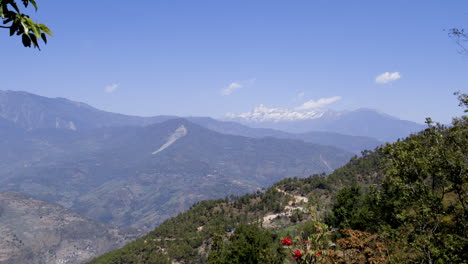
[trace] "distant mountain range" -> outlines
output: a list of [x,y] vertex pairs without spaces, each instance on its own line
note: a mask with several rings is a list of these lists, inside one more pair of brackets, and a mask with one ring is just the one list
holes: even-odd
[[[344,149],[351,152],[358,153],[364,149],[372,149],[386,141],[392,141],[424,128],[423,126],[412,122],[399,120],[372,110],[359,110],[351,112],[341,113],[327,112],[319,118],[311,120],[268,123],[264,122],[258,123],[247,122],[248,126],[239,123],[222,121],[206,117],[187,117],[186,119],[207,128],[221,133],[259,138],[266,137],[272,137],[292,139],[297,139],[316,144],[329,145]],[[83,130],[103,127],[124,126],[144,126],[161,122],[179,117],[173,116],[162,116],[146,117],[130,116],[102,111],[83,103],[71,101],[63,98],[48,98],[24,92],[8,91],[0,91],[0,116],[12,122],[17,126],[27,130],[42,128],[53,128],[75,130]],[[270,129],[260,128],[258,127],[270,127]]]
[[354,153],[359,153],[363,150],[367,149],[371,150],[378,146],[383,144],[383,142],[371,137],[357,136],[351,136],[332,132],[316,131],[312,131],[304,133],[290,133],[279,130],[266,128],[254,128],[234,122],[216,120],[216,119],[205,117],[188,117],[187,120],[200,125],[214,131],[225,134],[229,134],[257,138],[269,137],[289,139],[297,139],[305,142],[317,144],[333,146]]
[[228,120],[235,121],[251,127],[276,129],[292,133],[306,133],[312,131],[318,131],[333,132],[347,135],[356,136],[372,137],[381,141],[394,141],[400,138],[404,138],[410,134],[417,132],[425,128],[424,125],[409,121],[399,119],[372,109],[363,108],[352,111],[337,112],[329,110],[325,110],[313,116],[309,119],[293,120],[271,120],[255,119],[239,116],[229,118]]

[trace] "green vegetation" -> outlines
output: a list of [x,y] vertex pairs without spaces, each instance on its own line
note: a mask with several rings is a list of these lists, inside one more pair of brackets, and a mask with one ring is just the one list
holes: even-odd
[[[394,259],[410,259],[416,262],[431,263],[466,263],[468,259],[467,198],[468,188],[468,117],[464,116],[453,120],[452,126],[447,127],[439,124],[434,124],[431,119],[427,119],[427,129],[402,141],[387,145],[380,150],[385,156],[385,172],[386,176],[381,188],[373,188],[365,193],[361,192],[359,187],[343,188],[337,196],[329,222],[341,228],[349,228],[379,233],[388,238],[393,247]],[[459,95],[462,105],[467,106],[466,95]]]
[[[263,230],[249,226],[238,229],[238,225],[252,222],[257,222],[263,213],[285,205],[288,199],[282,194],[273,189],[269,189],[265,194],[257,193],[239,197],[233,196],[218,200],[210,200],[197,203],[189,210],[177,216],[166,221],[148,235],[133,242],[121,249],[98,258],[90,263],[164,263],[170,259],[190,263],[205,263],[211,246],[215,241],[221,247],[224,255],[233,251],[240,240],[249,238],[249,231],[266,236],[258,240],[258,246],[272,245],[266,242],[275,238]],[[237,234],[225,245],[219,242],[227,238],[233,233]],[[265,195],[266,199],[259,199]],[[215,261],[213,255],[211,261]]]
[[[200,202],[187,211],[167,221],[146,236],[122,248],[95,259],[92,263],[164,263],[172,260],[181,263],[468,263],[467,195],[468,191],[468,115],[454,119],[449,127],[427,120],[428,128],[403,140],[382,147],[374,151],[364,151],[362,157],[353,157],[350,162],[330,175],[315,175],[305,179],[291,178],[280,181],[266,191],[240,197],[233,196],[221,200]],[[468,107],[468,96],[462,93],[459,97],[462,106]]]
[[[3,24],[8,26],[0,26],[2,28],[9,29],[10,36],[17,35],[22,37],[22,44],[26,47],[30,47],[32,46],[39,49],[40,47],[38,42],[42,39],[47,44],[47,35],[52,36],[50,29],[44,24],[34,22],[29,15],[24,14],[15,0],[0,0],[0,17],[2,20]],[[25,9],[31,4],[37,11],[38,6],[35,0],[21,0],[22,3]]]
[[278,242],[278,236],[273,233],[254,224],[240,224],[237,228],[233,235],[227,241],[223,241],[223,236],[213,237],[213,244],[208,259],[208,264],[217,264],[228,263],[232,264],[253,263],[260,263],[279,264],[283,263],[285,255],[282,248]]
[[[468,116],[454,119],[451,126],[444,126],[427,119],[428,128],[401,141],[384,146],[373,153],[364,153],[364,158],[352,160],[349,164],[328,177],[328,184],[333,177],[336,187],[341,180],[353,185],[343,187],[336,196],[331,211],[326,217],[326,221],[333,226],[341,229],[341,235],[345,230],[354,229],[360,232],[370,232],[378,236],[387,245],[389,258],[396,263],[467,263],[468,259],[467,201],[468,185],[467,167],[468,163]],[[373,165],[375,169],[379,168],[385,177],[362,178],[362,173],[354,170],[342,170],[354,162],[360,162],[370,158],[378,162]],[[468,107],[468,95],[458,93],[461,106]],[[353,171],[354,178],[345,177],[349,171]],[[376,182],[372,185],[370,179]],[[377,169],[374,176],[379,174]]]
[[[357,171],[365,175],[375,175],[374,170],[370,165],[374,159],[374,153],[364,158],[354,159],[353,165],[347,165],[336,172],[340,176],[328,177],[321,175],[314,175],[305,179],[292,178],[281,181],[265,191],[238,197],[232,195],[224,199],[204,201],[193,205],[191,209],[168,220],[144,237],[136,240],[123,248],[109,253],[95,259],[92,263],[168,263],[172,260],[184,263],[224,263],[219,260],[232,259],[229,255],[240,251],[241,241],[259,236],[253,247],[242,248],[244,255],[256,248],[258,252],[278,252],[272,255],[277,260],[282,258],[282,254],[277,249],[279,236],[274,236],[271,232],[285,236],[289,234],[299,234],[304,231],[307,236],[315,231],[315,227],[309,223],[323,214],[332,206],[332,198],[339,189],[331,182],[338,181],[340,185],[349,180],[345,177],[351,177],[350,171]],[[282,213],[285,207],[290,205],[308,208],[304,211],[294,209],[291,215],[273,220],[274,224],[268,231],[263,226],[263,216]],[[309,197],[308,202],[297,203],[294,199],[294,195]],[[274,263],[272,258],[263,263]],[[239,228],[247,223],[249,227]],[[263,255],[252,256],[261,259]],[[276,245],[271,243],[276,238]],[[257,225],[255,229],[251,224]],[[213,250],[217,252],[210,255]],[[370,183],[374,181],[369,178]]]

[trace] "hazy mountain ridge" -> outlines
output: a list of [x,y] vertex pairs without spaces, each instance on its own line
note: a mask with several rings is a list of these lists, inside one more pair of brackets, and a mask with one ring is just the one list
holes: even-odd
[[[152,228],[163,220],[184,210],[194,202],[204,199],[223,197],[228,194],[242,194],[268,185],[287,176],[295,176],[304,177],[314,173],[329,172],[345,163],[352,155],[336,148],[306,143],[299,140],[268,138],[255,139],[246,137],[220,134],[197,125],[183,119],[174,119],[145,127],[111,127],[82,131],[72,131],[60,129],[43,129],[26,132],[20,143],[36,151],[30,153],[21,161],[6,165],[0,172],[1,190],[24,192],[49,202],[56,202],[94,219],[122,226],[131,225],[135,227]],[[183,125],[187,134],[157,154],[151,154],[165,144],[170,136]]]
[[74,130],[79,130],[103,127],[116,126],[141,126],[163,121],[173,118],[168,116],[144,117],[131,116],[103,111],[92,107],[84,103],[72,101],[64,98],[49,98],[25,92],[11,91],[0,91],[0,116],[15,123],[18,126],[28,130],[42,128],[58,128]]
[[[418,131],[424,127],[413,122],[401,120],[373,110],[364,109],[353,111],[339,112],[327,111],[319,118],[311,120],[263,123],[245,122],[245,120],[236,120],[257,128],[250,127],[233,122],[228,122],[202,117],[186,117],[191,121],[205,127],[222,133],[259,138],[269,136],[281,138],[299,139],[316,144],[331,145],[357,153],[364,149],[372,149],[383,141],[392,141]],[[25,129],[54,128],[76,130],[83,130],[103,127],[122,126],[143,126],[178,118],[174,116],[160,116],[146,117],[132,116],[101,111],[84,103],[71,101],[63,98],[48,98],[24,92],[8,91],[0,91],[0,116]],[[345,135],[358,136],[349,138]],[[258,127],[266,127],[271,129],[263,129]],[[334,132],[329,134],[324,132]]]
[[409,121],[399,119],[372,109],[363,108],[352,111],[337,112],[329,110],[325,111],[319,118],[301,120],[279,121],[273,121],[258,122],[237,117],[230,120],[239,122],[248,126],[259,128],[268,128],[280,130],[292,133],[305,133],[311,131],[320,131],[333,132],[347,135],[358,136],[362,136],[375,138],[381,141],[394,141],[399,138],[403,138],[424,128],[424,125]]
[[334,132],[314,131],[303,133],[290,133],[279,130],[264,128],[254,128],[234,122],[216,120],[216,119],[205,117],[189,117],[188,120],[212,130],[225,134],[237,135],[256,138],[271,137],[289,139],[296,139],[311,143],[337,147],[353,153],[359,153],[365,149],[373,149],[378,146],[383,144],[383,142],[371,137],[357,136],[351,136]]

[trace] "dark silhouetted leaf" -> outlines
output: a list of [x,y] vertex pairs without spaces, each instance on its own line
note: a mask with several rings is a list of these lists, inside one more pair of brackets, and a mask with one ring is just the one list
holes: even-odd
[[22,42],[25,47],[31,47],[31,39],[25,34],[23,34],[22,37]]
[[43,34],[42,32],[41,37],[45,44],[47,44],[47,38],[44,32]]

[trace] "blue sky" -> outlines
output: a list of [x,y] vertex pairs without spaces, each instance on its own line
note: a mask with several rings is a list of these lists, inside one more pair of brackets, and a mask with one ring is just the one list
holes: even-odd
[[[468,58],[458,55],[456,46],[443,30],[455,27],[468,28],[468,1],[422,1],[416,0],[370,1],[232,0],[168,0],[138,1],[134,4],[118,0],[80,1],[38,0],[39,10],[31,16],[50,27],[55,35],[41,51],[21,47],[19,39],[0,34],[2,65],[2,90],[22,90],[50,97],[63,97],[88,103],[98,108],[110,111],[144,116],[164,114],[221,117],[228,113],[240,113],[247,112],[262,104],[267,108],[298,109],[305,103],[338,110],[351,110],[362,107],[373,108],[398,117],[422,123],[428,115],[441,122],[448,122],[451,117],[460,115],[461,111],[452,93],[458,90],[468,93]],[[376,82],[376,77],[385,73],[380,79],[382,83]]]

